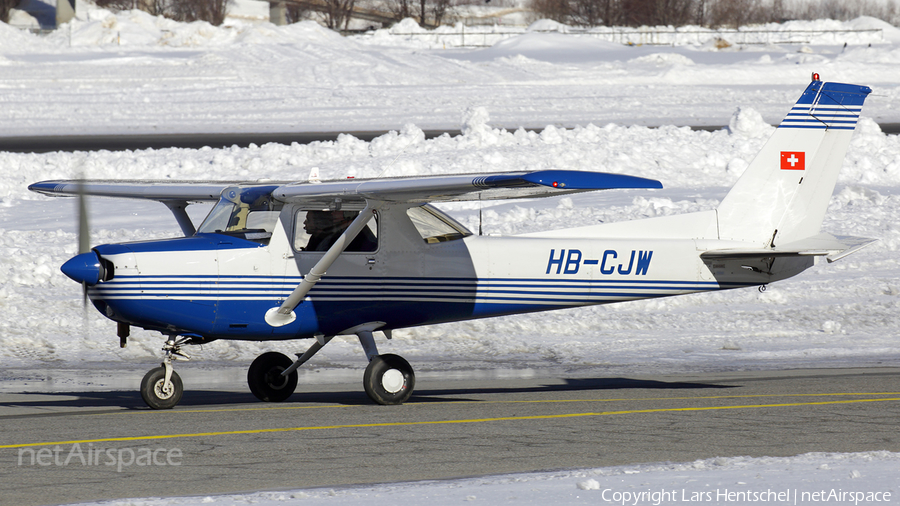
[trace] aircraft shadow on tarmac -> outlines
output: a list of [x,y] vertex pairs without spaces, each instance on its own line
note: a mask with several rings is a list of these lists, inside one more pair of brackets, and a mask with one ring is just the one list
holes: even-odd
[[[33,400],[17,400],[10,402],[0,402],[0,408],[6,407],[85,408],[108,408],[149,409],[146,405],[137,391],[122,391],[62,392],[26,394],[22,395],[38,397]],[[231,404],[260,403],[250,392],[216,391],[207,391],[199,390],[184,393],[181,406],[193,406]],[[70,414],[73,412],[66,411],[52,414]],[[327,402],[320,398],[320,402]]]
[[[740,388],[738,385],[635,379],[619,378],[567,379],[561,384],[516,387],[492,386],[480,388],[418,389],[407,403],[443,402],[476,402],[481,399],[472,396],[484,394],[545,393],[575,391],[638,389],[658,390],[721,389]],[[346,405],[364,405],[372,404],[361,388],[357,391],[297,392],[282,404],[262,404],[251,393],[219,390],[203,390],[185,391],[179,409],[216,405],[254,404],[271,407],[315,403]],[[63,392],[34,394],[37,398],[33,400],[18,400],[11,402],[0,402],[0,407],[65,408],[121,408],[139,410],[148,409],[137,391],[97,391],[93,392]]]

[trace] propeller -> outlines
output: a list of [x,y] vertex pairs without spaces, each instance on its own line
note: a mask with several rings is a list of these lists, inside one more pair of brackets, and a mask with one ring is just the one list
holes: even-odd
[[[86,181],[83,168],[79,172],[76,187],[76,191],[78,206],[78,254],[65,263],[61,268],[62,272],[82,285],[82,297],[86,329],[88,324],[88,291],[90,286],[94,286],[105,278],[106,272],[101,259],[97,253],[92,251],[90,240],[90,231],[88,214]],[[122,322],[118,322],[117,334],[120,338],[120,347],[125,348],[130,334],[130,324]],[[83,167],[84,160],[78,165]]]
[[[91,251],[87,204],[84,186],[84,172],[82,168],[78,180],[77,189],[78,211],[78,254],[80,255]],[[83,297],[83,307],[87,311],[88,297],[88,285],[86,281],[82,281]]]
[[78,214],[79,218],[78,227],[78,253],[80,254],[89,252],[91,250],[90,243],[87,206],[83,182],[79,181],[78,186]]

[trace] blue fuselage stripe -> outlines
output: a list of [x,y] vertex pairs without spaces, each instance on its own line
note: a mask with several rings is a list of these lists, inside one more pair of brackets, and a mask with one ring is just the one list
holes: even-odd
[[321,280],[310,292],[305,303],[298,306],[298,320],[289,326],[278,328],[269,327],[262,318],[266,311],[281,304],[303,276],[186,276],[121,276],[89,288],[90,297],[102,312],[113,311],[118,319],[149,328],[175,326],[181,331],[217,338],[244,339],[287,339],[339,332],[347,328],[346,316],[349,309],[359,321],[387,321],[389,328],[395,328],[543,310],[741,287],[749,284],[708,281],[601,279],[562,280],[558,279],[494,278],[331,277]]

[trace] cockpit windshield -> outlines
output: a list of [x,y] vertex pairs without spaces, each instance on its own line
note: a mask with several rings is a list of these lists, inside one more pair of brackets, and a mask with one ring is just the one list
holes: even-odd
[[197,233],[215,233],[231,235],[267,244],[277,223],[283,204],[273,199],[271,194],[278,186],[256,186],[254,187],[231,187],[224,190],[219,201],[210,212],[199,228]]

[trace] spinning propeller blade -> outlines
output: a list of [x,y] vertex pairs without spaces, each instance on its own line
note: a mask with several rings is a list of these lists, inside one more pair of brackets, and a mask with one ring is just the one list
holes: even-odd
[[[79,178],[77,198],[78,200],[78,254],[89,253],[91,249],[86,198],[83,185],[84,177],[83,172]],[[83,296],[83,306],[87,310],[88,298],[88,286],[86,282],[82,282]]]
[[86,198],[83,189],[83,184],[79,182],[78,189],[78,220],[78,254],[86,253],[91,250],[90,241],[90,237],[87,210]]

